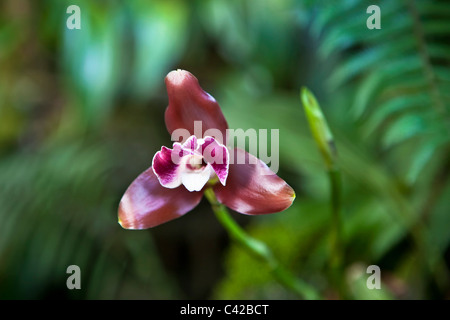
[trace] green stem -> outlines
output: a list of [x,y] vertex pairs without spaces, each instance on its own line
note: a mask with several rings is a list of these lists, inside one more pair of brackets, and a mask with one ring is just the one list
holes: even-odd
[[205,196],[210,203],[217,218],[227,231],[232,239],[242,246],[246,250],[256,258],[267,265],[271,272],[278,282],[298,295],[302,298],[309,300],[316,300],[320,299],[320,296],[316,290],[308,284],[297,278],[280,264],[265,243],[253,238],[242,229],[230,215],[226,207],[218,202],[212,189],[207,189],[205,192]]
[[340,297],[345,298],[348,294],[346,288],[344,279],[343,260],[342,228],[341,217],[341,187],[340,170],[334,166],[329,168],[328,169],[328,173],[330,182],[331,202],[332,223],[331,238],[331,247],[330,266],[333,280],[338,290]]
[[340,174],[339,170],[335,169],[330,169],[328,172],[330,182],[331,198],[331,207],[333,227],[332,232],[332,246],[333,250],[332,257],[333,264],[341,264],[342,258],[342,236],[340,210]]

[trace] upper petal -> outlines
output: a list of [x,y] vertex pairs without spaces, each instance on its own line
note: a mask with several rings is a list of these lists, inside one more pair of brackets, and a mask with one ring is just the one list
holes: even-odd
[[[279,212],[288,208],[292,203],[295,198],[295,192],[285,181],[272,172],[264,162],[243,150],[235,147],[234,152],[234,161],[230,163],[228,177],[226,187],[219,184],[214,185],[214,191],[219,202],[236,211],[245,214],[263,214]],[[246,159],[244,163],[235,159]]]
[[[208,135],[213,136],[222,143],[226,140],[226,131],[228,125],[218,104],[215,99],[201,88],[196,77],[189,72],[184,70],[171,71],[165,79],[169,101],[165,114],[166,127],[171,135],[177,129],[185,129],[189,131],[190,135],[196,135],[201,139],[204,135],[206,130],[215,129],[218,134],[208,131]],[[197,128],[198,133],[194,128],[194,121],[201,121],[201,128]]]
[[196,136],[195,135],[191,135],[182,145],[183,149],[186,149],[192,152],[193,152],[198,149],[198,140]]
[[161,224],[177,218],[183,215],[197,206],[201,199],[203,194],[202,192],[190,192],[182,186],[174,189],[169,189],[162,186],[158,180],[151,167],[136,178],[126,191],[120,202],[118,215],[121,226],[126,229],[145,229],[157,226]]

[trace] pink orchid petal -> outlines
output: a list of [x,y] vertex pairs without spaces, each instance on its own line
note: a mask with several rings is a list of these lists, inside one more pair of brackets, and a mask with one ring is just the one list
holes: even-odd
[[229,154],[228,150],[225,146],[221,144],[211,137],[206,137],[201,147],[203,157],[206,163],[210,164],[219,179],[220,183],[225,186],[228,175],[229,167]]
[[181,180],[183,185],[187,190],[192,191],[198,191],[202,190],[213,174],[211,166],[206,166],[196,170],[186,170],[181,173]]
[[167,188],[175,188],[181,185],[181,180],[180,171],[182,170],[181,165],[181,158],[184,154],[184,150],[178,145],[174,145],[174,150],[170,149],[164,146],[155,155],[152,162],[152,166],[153,170],[161,185]]
[[169,189],[162,186],[158,180],[151,167],[136,178],[126,191],[120,202],[118,215],[121,226],[126,229],[145,229],[157,226],[164,223],[182,216],[197,206],[203,196],[203,192],[190,192],[182,186],[174,189]]
[[236,160],[230,164],[226,188],[218,183],[214,187],[214,191],[217,197],[218,201],[235,211],[245,214],[253,215],[273,213],[282,211],[288,208],[292,203],[295,197],[295,192],[285,181],[272,172],[268,166],[261,160],[241,149],[235,148],[234,153],[235,158],[245,157],[245,164],[240,164]]
[[177,129],[185,129],[189,131],[190,135],[195,135],[200,134],[194,131],[194,121],[201,121],[202,126],[200,139],[204,136],[206,130],[213,129],[221,136],[209,132],[208,135],[213,136],[222,143],[226,140],[226,131],[228,125],[219,105],[212,96],[205,92],[200,86],[196,77],[189,72],[184,70],[171,71],[165,79],[169,101],[165,114],[166,127],[171,135]]
[[184,150],[185,149],[188,150],[193,152],[193,151],[197,150],[198,146],[198,140],[196,136],[194,135],[192,135],[184,142],[182,146]]

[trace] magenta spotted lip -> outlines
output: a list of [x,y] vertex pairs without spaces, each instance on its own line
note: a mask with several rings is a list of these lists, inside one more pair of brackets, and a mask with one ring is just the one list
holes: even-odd
[[[278,176],[261,160],[241,149],[235,148],[230,153],[226,145],[226,141],[228,125],[216,100],[201,88],[196,77],[184,69],[169,72],[165,79],[169,100],[165,115],[166,126],[170,134],[179,129],[187,130],[191,136],[184,141],[174,143],[172,149],[163,146],[154,156],[151,167],[138,176],[127,189],[119,204],[118,216],[120,225],[126,229],[144,229],[151,228],[180,217],[195,208],[202,198],[206,188],[211,188],[219,202],[233,210],[243,214],[255,215],[279,212],[289,208],[295,198],[295,192],[285,181]],[[195,121],[202,121],[202,132],[194,134]],[[220,133],[215,136],[206,135],[208,131]],[[244,159],[244,162],[236,159]]]
[[200,139],[193,135],[183,144],[175,142],[172,150],[162,146],[161,151],[157,152],[154,157],[152,163],[152,167],[154,172],[162,186],[168,188],[175,188],[183,185],[188,191],[200,191],[205,185],[209,181],[217,176],[221,184],[225,186],[228,174],[229,164],[229,153],[227,148],[211,137],[207,137]]

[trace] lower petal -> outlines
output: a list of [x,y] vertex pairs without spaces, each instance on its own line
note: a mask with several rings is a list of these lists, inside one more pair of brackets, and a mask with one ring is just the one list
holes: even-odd
[[181,175],[181,179],[182,183],[186,188],[188,190],[192,192],[193,191],[200,191],[205,185],[211,177],[212,171],[212,169],[208,166],[206,166],[201,169],[197,170],[187,170],[182,172]]
[[151,167],[136,178],[126,191],[120,202],[118,215],[121,226],[126,229],[145,229],[157,226],[164,223],[182,216],[197,206],[201,199],[203,194],[202,192],[190,192],[182,186],[174,189],[169,189],[162,186],[154,173]]
[[[234,151],[235,160],[230,164],[226,187],[217,183],[214,187],[214,191],[219,202],[225,205],[231,209],[244,214],[265,214],[279,212],[288,208],[292,203],[295,198],[295,192],[285,181],[272,172],[268,166],[261,160],[241,149],[235,148]],[[244,163],[236,161],[236,159],[245,159]]]

